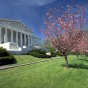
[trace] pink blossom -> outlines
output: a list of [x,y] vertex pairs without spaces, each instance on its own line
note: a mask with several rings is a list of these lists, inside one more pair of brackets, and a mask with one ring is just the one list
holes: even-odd
[[75,49],[77,45],[78,48],[79,46],[79,41],[80,43],[82,42],[82,46],[83,46],[82,48],[86,48],[84,46],[85,44],[83,43],[85,42],[81,40],[83,39],[83,35],[82,30],[84,28],[87,21],[85,21],[85,16],[84,18],[85,14],[84,16],[85,12],[85,8],[84,7],[86,6],[81,7],[83,6],[77,5],[75,9],[76,11],[74,12],[76,13],[72,12],[72,9],[74,9],[71,5],[67,5],[67,10],[62,13],[62,15],[60,12],[62,11],[58,12],[57,11],[60,9],[56,9],[57,14],[58,13],[60,13],[59,17],[58,15],[54,13],[56,11],[51,10],[53,9],[49,10],[47,17],[46,18],[48,19],[44,19],[44,22],[47,28],[45,29],[43,33],[47,39],[49,39],[52,45],[62,53],[65,58],[66,62],[66,67],[67,65],[67,56],[71,50]]

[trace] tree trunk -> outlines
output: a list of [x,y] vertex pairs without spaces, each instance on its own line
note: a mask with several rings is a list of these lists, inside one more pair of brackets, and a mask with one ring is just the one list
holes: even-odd
[[68,61],[67,56],[65,56],[66,66],[66,68],[70,68],[68,66]]
[[78,60],[78,52],[76,52],[77,58]]
[[85,53],[85,60],[86,58],[86,51]]
[[77,54],[77,60],[78,58],[78,52]]

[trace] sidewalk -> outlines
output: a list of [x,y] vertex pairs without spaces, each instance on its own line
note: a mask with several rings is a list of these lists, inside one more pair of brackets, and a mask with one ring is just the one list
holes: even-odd
[[4,66],[0,66],[0,70],[3,70],[12,68],[24,66],[28,65],[35,64],[42,62],[45,62],[50,60],[59,59],[59,57],[53,57],[53,58],[45,60],[44,60],[33,62],[22,64],[15,65],[11,66],[6,65]]

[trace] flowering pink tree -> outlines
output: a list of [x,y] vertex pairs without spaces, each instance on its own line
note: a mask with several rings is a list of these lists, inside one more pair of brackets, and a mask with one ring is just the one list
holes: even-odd
[[84,52],[85,56],[86,59],[86,53],[88,49],[88,33],[85,33],[85,31],[82,39],[80,43],[80,51],[83,52]]
[[71,51],[76,52],[77,58],[78,60],[78,54],[79,52],[83,52],[85,55],[85,59],[86,57],[86,53],[88,49],[88,33],[83,32],[83,36],[81,40],[75,47],[75,48]]
[[73,52],[75,52],[77,56],[77,60],[78,59],[78,55],[80,51],[81,43],[82,42],[79,42],[72,51]]
[[46,38],[50,40],[51,44],[62,53],[65,59],[66,63],[66,67],[68,68],[68,61],[67,57],[70,51],[81,41],[82,37],[82,31],[81,31],[84,27],[87,21],[84,18],[85,14],[85,10],[86,6],[82,6],[81,4],[77,5],[74,7],[70,6],[72,5],[67,5],[67,7],[66,8],[68,9],[63,9],[65,8],[59,4],[59,8],[61,9],[54,9],[56,10],[49,9],[49,11],[46,15],[44,19],[45,28],[44,26],[44,28],[39,26]]

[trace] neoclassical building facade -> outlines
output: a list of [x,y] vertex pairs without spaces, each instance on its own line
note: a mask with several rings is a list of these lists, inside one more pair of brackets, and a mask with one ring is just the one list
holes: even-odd
[[32,30],[31,30],[24,24],[20,21],[18,20],[14,20],[4,19],[0,19],[0,46],[6,48],[7,50],[12,52],[19,51],[24,52],[22,51],[26,52],[30,50],[36,46],[40,46],[40,41],[41,39],[37,37],[33,34]]

